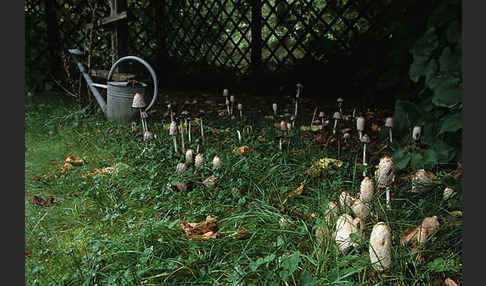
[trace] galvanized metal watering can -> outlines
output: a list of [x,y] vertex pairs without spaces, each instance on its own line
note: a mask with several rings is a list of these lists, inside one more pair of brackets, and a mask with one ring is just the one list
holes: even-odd
[[[107,81],[107,85],[94,83],[85,68],[76,57],[82,55],[82,52],[77,49],[69,49],[68,51],[74,56],[78,67],[86,81],[88,86],[96,99],[107,119],[122,123],[130,122],[137,114],[138,110],[132,108],[132,103],[135,93],[139,93],[144,96],[146,84],[142,84],[142,87],[131,86],[130,82],[121,82],[109,81],[117,65],[123,61],[134,60],[144,65],[149,71],[152,77],[154,88],[153,96],[151,101],[144,110],[146,112],[152,107],[157,97],[157,79],[154,71],[146,61],[136,56],[126,56],[119,59],[113,64],[108,74]],[[95,87],[107,89],[107,98],[106,103],[102,96]]]

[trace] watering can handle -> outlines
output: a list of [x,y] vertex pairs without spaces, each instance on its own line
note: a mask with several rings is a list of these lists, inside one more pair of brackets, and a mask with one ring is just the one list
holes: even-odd
[[149,71],[152,77],[154,85],[154,94],[152,100],[149,105],[145,108],[145,112],[149,110],[154,103],[157,97],[157,87],[158,89],[157,79],[154,71],[148,63],[144,60],[138,57],[134,56],[126,56],[117,60],[113,65],[110,70],[107,78],[107,82],[108,82],[116,66],[121,62],[127,60],[134,60],[139,62],[145,66]]

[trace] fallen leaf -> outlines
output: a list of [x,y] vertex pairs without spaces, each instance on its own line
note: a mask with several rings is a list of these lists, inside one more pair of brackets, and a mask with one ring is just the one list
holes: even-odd
[[238,148],[238,152],[241,154],[242,154],[246,153],[250,151],[250,147],[246,145],[244,146],[242,146]]
[[205,220],[206,221],[195,223],[190,223],[181,221],[179,224],[182,229],[190,240],[193,238],[200,238],[204,239],[211,238],[216,238],[216,233],[218,229],[217,224],[216,225],[217,220],[208,215]]
[[300,186],[286,195],[286,197],[282,203],[282,206],[285,205],[288,199],[289,198],[298,195],[302,194],[303,190],[304,187],[307,182],[307,180],[305,180],[301,182]]
[[371,128],[372,131],[375,132],[379,132],[381,129],[382,128],[378,125],[374,123],[372,123]]
[[39,206],[53,206],[58,204],[58,202],[52,197],[49,198],[45,200],[37,196],[34,196],[30,198],[29,202],[33,204],[35,204]]
[[110,166],[103,168],[96,168],[88,171],[84,174],[81,174],[82,177],[86,179],[87,177],[91,177],[96,175],[99,174],[102,176],[109,174],[114,175],[118,175],[121,170],[130,166],[124,163],[118,162],[111,166]]
[[326,138],[321,134],[316,135],[312,140],[312,143],[317,144],[324,143],[326,142]]
[[343,165],[343,162],[339,160],[331,158],[325,158],[319,159],[319,160],[313,163],[313,165],[304,173],[314,176],[318,175],[322,172],[332,168],[334,167],[339,168]]
[[252,234],[252,232],[250,232],[245,228],[241,227],[237,227],[237,231],[227,236],[234,238],[232,239],[244,239],[249,238]]
[[300,127],[301,131],[311,131],[315,132],[323,129],[323,126],[321,125],[313,125],[311,126],[302,126]]
[[76,157],[74,156],[70,156],[66,158],[64,162],[70,164],[74,166],[79,166],[83,164],[84,162],[84,160]]
[[459,286],[459,284],[455,282],[455,281],[450,278],[446,278],[444,281],[444,286]]

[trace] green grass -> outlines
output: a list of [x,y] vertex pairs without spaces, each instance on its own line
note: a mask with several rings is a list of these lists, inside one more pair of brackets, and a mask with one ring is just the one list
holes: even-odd
[[[25,248],[31,253],[25,257],[26,285],[320,285],[428,285],[434,280],[450,277],[460,281],[462,269],[462,218],[453,218],[448,212],[462,209],[461,195],[457,195],[448,201],[441,200],[443,185],[425,194],[410,195],[410,182],[398,179],[391,212],[384,209],[384,193],[376,197],[373,216],[367,221],[363,239],[358,247],[345,254],[338,254],[332,239],[326,239],[320,247],[314,235],[316,227],[324,224],[324,213],[329,200],[337,200],[343,190],[354,195],[359,189],[362,169],[354,164],[361,161],[361,149],[342,152],[343,166],[317,178],[309,178],[303,174],[315,161],[326,156],[336,158],[336,145],[312,144],[294,135],[291,150],[280,152],[274,137],[278,132],[272,125],[273,121],[262,117],[262,113],[271,114],[271,101],[264,107],[255,105],[246,118],[254,124],[254,135],[239,145],[235,130],[241,127],[239,121],[217,116],[201,99],[190,111],[206,110],[204,117],[206,141],[200,151],[205,154],[206,166],[195,173],[191,166],[181,177],[194,183],[192,189],[184,193],[169,190],[166,183],[182,179],[175,172],[177,163],[183,161],[182,156],[174,153],[168,132],[164,127],[168,120],[160,115],[149,117],[149,128],[158,136],[150,144],[143,142],[141,136],[133,137],[128,126],[106,121],[96,105],[93,109],[81,109],[77,104],[54,97],[27,98],[25,120]],[[371,267],[368,254],[368,240],[372,226],[379,221],[385,221],[393,231],[393,261],[390,271],[379,274]],[[419,224],[424,217],[438,215],[441,226],[425,245],[424,263],[415,262],[409,249],[399,246],[399,236],[407,227]],[[208,214],[218,219],[219,238],[206,240],[188,240],[177,222],[182,221],[203,221]],[[316,223],[279,211],[286,194],[298,187],[304,178],[309,179],[302,194],[288,199],[287,209],[317,215]],[[130,165],[116,176],[81,177],[89,170],[110,166],[118,162]],[[56,171],[70,155],[83,158],[83,166],[74,166],[64,175]],[[54,196],[60,205],[43,208],[28,202],[34,194],[43,198]],[[207,190],[200,182],[212,174],[218,175],[217,190]],[[253,233],[247,239],[235,239],[225,236],[235,231],[239,226]],[[216,153],[222,158],[224,167],[218,171],[212,171],[211,160]],[[232,151],[242,145],[248,145],[253,150],[244,156]],[[390,150],[371,155],[372,165],[376,165],[380,157]],[[178,106],[193,95],[177,96]],[[49,180],[36,179],[47,173],[58,176]],[[225,104],[219,96],[207,98]],[[279,224],[281,217],[288,221],[287,227]],[[458,182],[454,187],[462,195],[462,191]],[[193,134],[194,139],[200,137],[197,129]],[[230,132],[216,132],[226,128]],[[286,107],[283,100],[279,106]]]

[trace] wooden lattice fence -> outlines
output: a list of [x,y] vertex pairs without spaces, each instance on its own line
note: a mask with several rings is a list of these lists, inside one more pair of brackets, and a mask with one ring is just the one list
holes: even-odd
[[[287,70],[303,59],[324,63],[335,54],[351,54],[361,38],[371,35],[383,38],[389,34],[385,19],[392,0],[363,0],[359,1],[343,0],[289,0],[285,1],[271,0],[258,1],[216,0],[209,1],[199,0],[188,1],[172,0],[126,0],[128,29],[126,53],[139,56],[152,63],[157,71],[163,71],[168,60],[182,66],[208,65],[228,69],[237,77],[243,77],[264,71],[274,73]],[[26,0],[25,5],[26,33],[26,72],[33,76],[45,73],[51,57],[61,57],[64,71],[72,81],[79,80],[72,75],[76,70],[65,50],[76,47],[90,54],[90,67],[108,69],[115,58],[110,39],[111,26],[100,25],[103,19],[110,16],[110,6],[113,2],[97,0],[67,0],[63,1],[41,0]],[[58,41],[55,46],[50,43],[47,22],[55,15]],[[50,1],[54,3],[49,7],[45,4]]]

